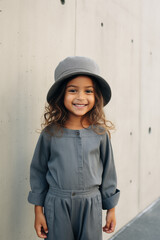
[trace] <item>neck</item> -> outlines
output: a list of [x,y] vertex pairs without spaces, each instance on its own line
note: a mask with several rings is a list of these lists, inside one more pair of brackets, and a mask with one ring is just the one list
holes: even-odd
[[67,128],[74,129],[72,130],[76,129],[80,129],[89,127],[89,125],[90,125],[86,119],[85,120],[84,118],[82,123],[81,120],[83,118],[79,117],[80,118],[75,117],[75,119],[73,116],[72,118],[68,118],[68,119],[65,124],[66,129]]

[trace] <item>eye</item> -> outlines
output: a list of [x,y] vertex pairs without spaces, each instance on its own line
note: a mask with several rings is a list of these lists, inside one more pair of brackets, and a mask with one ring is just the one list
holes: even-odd
[[68,92],[74,93],[78,90],[75,89],[69,89]]
[[93,93],[93,90],[86,90],[86,93],[91,94],[89,93]]

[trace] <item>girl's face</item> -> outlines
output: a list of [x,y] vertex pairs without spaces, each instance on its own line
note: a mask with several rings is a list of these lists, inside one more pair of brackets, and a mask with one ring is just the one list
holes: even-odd
[[86,113],[92,109],[95,103],[95,92],[92,80],[89,77],[85,76],[80,76],[76,77],[67,83],[65,93],[64,100],[64,104],[69,114],[69,118],[74,117],[81,117],[86,114]]

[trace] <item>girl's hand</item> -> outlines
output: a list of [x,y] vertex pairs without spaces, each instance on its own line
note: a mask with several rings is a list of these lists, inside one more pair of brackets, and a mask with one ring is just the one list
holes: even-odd
[[106,224],[103,228],[103,231],[107,233],[111,233],[114,232],[116,224],[115,209],[116,208],[112,208],[112,209],[107,210],[106,217]]
[[34,225],[36,232],[38,236],[38,237],[43,238],[47,238],[48,229],[45,217],[43,213],[43,208],[40,206],[35,206],[35,223]]

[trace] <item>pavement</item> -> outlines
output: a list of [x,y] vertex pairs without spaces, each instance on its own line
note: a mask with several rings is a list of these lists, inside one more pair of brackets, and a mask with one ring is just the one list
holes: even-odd
[[160,240],[160,197],[157,201],[152,204],[146,209],[141,213],[134,219],[109,239],[112,240]]

